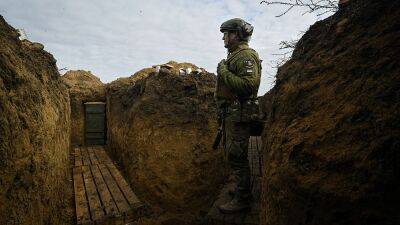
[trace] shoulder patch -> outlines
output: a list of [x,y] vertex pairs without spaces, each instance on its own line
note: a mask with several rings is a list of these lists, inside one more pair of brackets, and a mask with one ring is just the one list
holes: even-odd
[[248,69],[252,69],[254,67],[254,63],[252,59],[245,59],[244,62],[244,66]]

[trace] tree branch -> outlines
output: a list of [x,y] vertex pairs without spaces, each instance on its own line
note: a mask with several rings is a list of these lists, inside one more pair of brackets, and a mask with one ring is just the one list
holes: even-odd
[[328,13],[332,12],[336,12],[338,9],[338,0],[288,0],[274,1],[270,1],[266,0],[268,1],[261,1],[260,4],[273,5],[278,5],[285,6],[286,8],[283,12],[276,16],[276,17],[280,17],[286,14],[294,8],[301,8],[305,9],[305,11],[302,15],[309,13],[317,13],[318,16]]

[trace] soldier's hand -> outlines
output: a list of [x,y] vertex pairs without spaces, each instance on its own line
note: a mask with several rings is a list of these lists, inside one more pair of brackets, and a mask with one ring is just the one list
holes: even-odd
[[225,61],[226,63],[225,59],[222,59],[219,63],[217,69],[217,74],[220,75],[223,70],[226,69],[227,65],[226,67]]

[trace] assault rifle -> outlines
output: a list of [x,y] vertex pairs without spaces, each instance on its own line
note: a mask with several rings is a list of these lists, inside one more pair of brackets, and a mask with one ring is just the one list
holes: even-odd
[[218,120],[219,126],[216,137],[214,141],[213,146],[212,146],[214,150],[218,149],[218,147],[220,143],[222,138],[223,138],[223,144],[225,144],[225,138],[226,140],[225,133],[225,120],[227,109],[226,107],[223,107],[222,112],[219,119]]

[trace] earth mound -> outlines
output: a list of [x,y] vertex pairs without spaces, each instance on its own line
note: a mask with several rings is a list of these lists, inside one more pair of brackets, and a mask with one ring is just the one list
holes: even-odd
[[174,221],[178,220],[180,224],[190,220],[201,210],[207,211],[219,191],[219,187],[225,179],[221,151],[213,151],[211,146],[217,130],[216,115],[216,108],[213,97],[216,80],[216,76],[203,70],[201,74],[193,73],[186,75],[179,75],[180,68],[190,68],[194,71],[198,69],[194,64],[170,62],[162,67],[157,74],[156,68],[148,68],[140,71],[131,77],[118,79],[107,86],[108,126],[108,142],[111,153],[123,167],[129,181],[141,200],[150,204],[155,214],[168,214],[173,216],[168,219]]
[[43,50],[43,45],[26,40],[20,41],[16,30],[7,24],[0,15],[0,170],[0,224],[40,225],[45,224],[72,224],[72,184],[67,181],[71,178],[69,172],[70,122],[70,111],[69,100],[66,87],[61,81],[53,56]]
[[69,93],[71,101],[71,143],[74,145],[84,145],[85,142],[84,137],[85,110],[84,105],[85,102],[105,102],[105,85],[101,82],[99,78],[94,75],[89,71],[79,70],[74,71],[69,71],[65,73],[62,77],[62,79],[66,84],[69,89]]
[[265,170],[263,176],[262,212],[261,217],[262,224],[277,225],[300,224],[363,224],[400,224],[399,212],[400,208],[400,153],[400,69],[398,60],[400,56],[400,1],[393,1],[352,0],[340,5],[340,10],[334,15],[313,25],[298,43],[291,60],[279,69],[275,87],[263,97],[263,109],[266,114],[266,123],[264,137]]

